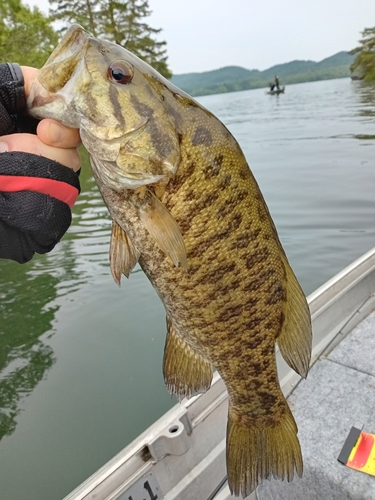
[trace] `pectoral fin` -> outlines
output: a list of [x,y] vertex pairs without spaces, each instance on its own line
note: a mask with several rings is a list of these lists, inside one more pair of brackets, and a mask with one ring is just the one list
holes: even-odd
[[184,341],[178,334],[169,319],[167,317],[167,326],[168,330],[164,354],[163,372],[165,382],[170,393],[176,395],[181,399],[185,397],[189,398],[197,394],[206,392],[210,388],[213,374],[212,365]]
[[114,221],[112,221],[112,232],[110,246],[110,264],[112,276],[117,284],[120,285],[121,281],[121,275],[123,274],[128,278],[131,271],[138,261],[139,253],[132,243],[126,232]]
[[188,267],[185,246],[180,229],[174,218],[167,209],[149,189],[145,192],[144,188],[140,188],[138,199],[138,210],[142,224],[154,239],[159,247],[170,257],[177,267],[180,263],[186,271]]

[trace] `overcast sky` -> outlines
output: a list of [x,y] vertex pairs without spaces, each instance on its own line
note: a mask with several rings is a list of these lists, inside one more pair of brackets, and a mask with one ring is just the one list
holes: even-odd
[[[146,20],[151,27],[163,29],[160,39],[167,41],[168,63],[174,74],[206,71],[230,65],[242,66],[248,69],[266,69],[274,65],[300,59],[319,61],[342,50],[349,50],[357,46],[361,31],[366,27],[375,27],[375,2],[370,0],[284,0],[148,0],[152,15]],[[47,0],[23,0],[29,5],[38,5],[47,14],[49,5]]]

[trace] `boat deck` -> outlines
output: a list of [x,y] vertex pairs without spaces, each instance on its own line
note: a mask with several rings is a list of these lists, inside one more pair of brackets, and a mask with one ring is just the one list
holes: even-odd
[[297,423],[304,461],[304,473],[302,479],[296,478],[290,483],[272,480],[264,482],[257,490],[258,500],[315,500],[319,499],[340,500],[370,500],[375,498],[375,477],[346,467],[336,460],[352,426],[375,434],[375,311],[353,329],[331,352],[327,349],[311,369],[307,379],[299,384],[288,400]]

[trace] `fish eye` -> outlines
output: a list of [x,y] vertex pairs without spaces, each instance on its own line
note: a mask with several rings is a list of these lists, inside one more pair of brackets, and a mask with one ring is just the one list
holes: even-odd
[[133,77],[133,70],[129,65],[122,61],[116,61],[110,65],[108,69],[107,76],[109,80],[115,83],[121,84],[125,85],[130,83]]

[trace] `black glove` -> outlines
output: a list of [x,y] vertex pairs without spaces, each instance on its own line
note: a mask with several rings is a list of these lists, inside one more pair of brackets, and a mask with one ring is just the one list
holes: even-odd
[[[0,152],[0,258],[12,259],[20,263],[28,262],[36,252],[42,254],[50,252],[60,240],[71,224],[71,209],[80,191],[78,175],[71,169],[57,162],[41,156],[23,152]],[[35,133],[38,121],[24,115],[26,108],[26,100],[24,90],[24,81],[20,67],[16,64],[2,64],[0,68],[0,135],[23,132]]]

